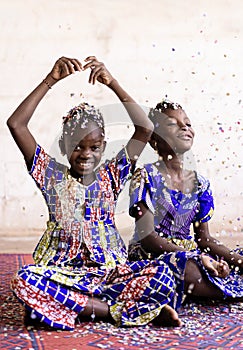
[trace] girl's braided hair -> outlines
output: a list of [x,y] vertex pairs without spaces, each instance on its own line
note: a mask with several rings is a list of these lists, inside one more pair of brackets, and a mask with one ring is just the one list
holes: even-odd
[[62,134],[59,140],[59,146],[62,154],[65,156],[66,152],[64,140],[67,137],[72,137],[77,128],[85,129],[90,122],[97,124],[98,127],[102,129],[104,135],[104,121],[103,116],[100,111],[93,106],[85,102],[84,102],[74,107],[67,113],[67,115],[63,117],[63,127]]

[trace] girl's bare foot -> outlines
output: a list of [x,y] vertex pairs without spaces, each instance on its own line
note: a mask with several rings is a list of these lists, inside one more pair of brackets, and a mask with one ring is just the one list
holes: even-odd
[[173,327],[178,327],[182,326],[182,323],[178,316],[177,312],[171,307],[169,305],[165,305],[158,316],[153,320],[153,324],[156,326]]

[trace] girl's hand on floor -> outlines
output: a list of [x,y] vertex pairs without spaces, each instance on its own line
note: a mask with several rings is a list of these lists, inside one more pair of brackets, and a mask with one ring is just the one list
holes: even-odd
[[215,260],[211,257],[205,254],[202,254],[201,257],[202,262],[204,266],[209,272],[212,276],[221,277],[219,278],[224,278],[229,275],[230,270],[228,264],[224,260],[220,260],[219,262]]

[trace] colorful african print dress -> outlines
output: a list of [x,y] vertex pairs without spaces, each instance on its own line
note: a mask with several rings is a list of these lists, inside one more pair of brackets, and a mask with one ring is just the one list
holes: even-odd
[[[100,298],[108,303],[111,315],[117,325],[126,326],[145,325],[158,316],[164,305],[168,304],[174,307],[179,303],[176,292],[176,283],[173,272],[164,262],[147,260],[135,262],[127,262],[127,249],[115,226],[114,217],[117,199],[126,182],[131,176],[133,167],[127,155],[126,150],[122,149],[114,159],[107,161],[96,170],[96,180],[88,186],[84,186],[71,176],[67,167],[51,158],[38,144],[30,174],[41,191],[49,210],[49,220],[45,231],[33,254],[35,264],[23,266],[16,274],[11,281],[11,287],[14,293],[30,312],[32,318],[40,320],[55,328],[66,329],[74,329],[78,314],[82,312],[87,304],[89,296]],[[185,261],[180,268],[183,274]]]
[[[226,278],[212,277],[203,266],[199,258],[201,252],[194,239],[194,236],[190,229],[191,224],[195,222],[206,222],[211,219],[214,211],[214,203],[209,181],[201,175],[196,174],[197,181],[194,192],[185,194],[179,191],[169,189],[165,184],[165,180],[154,164],[147,164],[141,169],[137,169],[132,178],[130,188],[130,215],[134,216],[136,210],[139,202],[143,202],[146,206],[154,215],[154,230],[162,237],[175,244],[195,253],[195,255],[190,257],[196,261],[199,265],[201,270],[207,279],[223,292],[224,297],[243,297],[243,279],[240,273],[237,269],[232,269],[230,274]],[[154,259],[156,255],[145,252],[139,241],[139,236],[136,227],[134,235],[129,245],[129,257],[130,261],[149,258]],[[178,252],[174,253],[165,253],[158,258],[166,262],[173,256],[178,260]],[[237,253],[243,255],[243,249],[238,248]]]

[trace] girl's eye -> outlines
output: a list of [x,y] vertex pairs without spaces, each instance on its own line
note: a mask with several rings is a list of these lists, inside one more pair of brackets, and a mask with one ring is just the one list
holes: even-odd
[[[82,146],[76,145],[77,146],[73,146],[73,150],[75,151],[79,151],[82,150]],[[99,151],[100,150],[100,146],[94,146],[90,148],[92,149],[90,150],[95,151]]]

